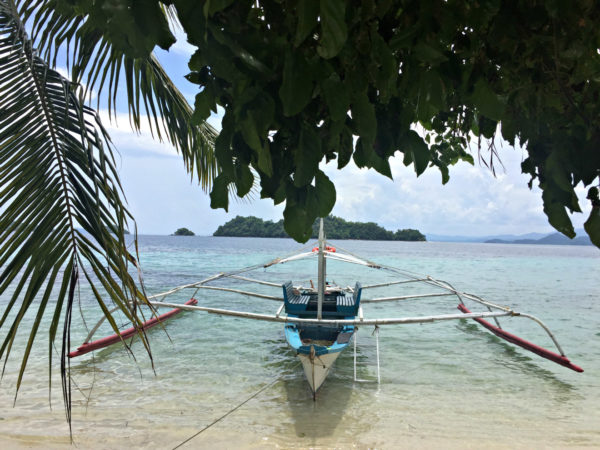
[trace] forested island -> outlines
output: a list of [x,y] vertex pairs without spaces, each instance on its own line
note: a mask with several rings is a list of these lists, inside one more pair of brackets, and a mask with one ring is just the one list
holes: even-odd
[[184,227],[176,230],[172,235],[175,236],[195,236],[195,233],[188,229]]
[[[393,232],[385,229],[374,222],[351,222],[335,216],[328,216],[323,220],[327,239],[385,240],[402,241],[426,241],[425,235],[414,229],[404,229]],[[276,222],[269,220],[265,221],[253,216],[245,217],[237,216],[218,228],[212,236],[245,237],[258,237],[285,238],[289,237],[283,228],[283,220]],[[312,238],[317,238],[318,232],[318,219],[313,225],[313,233]]]

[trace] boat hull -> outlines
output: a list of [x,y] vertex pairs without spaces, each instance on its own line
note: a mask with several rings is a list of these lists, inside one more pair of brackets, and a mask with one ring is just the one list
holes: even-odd
[[296,352],[303,366],[304,372],[314,397],[317,391],[325,381],[332,367],[339,355],[348,345],[355,331],[354,326],[335,327],[317,326],[302,327],[292,324],[288,324],[285,328],[285,334],[287,342]]
[[315,355],[297,354],[303,366],[304,372],[309,385],[314,396],[324,382],[336,360],[340,354],[340,352],[333,353],[328,353],[320,355]]

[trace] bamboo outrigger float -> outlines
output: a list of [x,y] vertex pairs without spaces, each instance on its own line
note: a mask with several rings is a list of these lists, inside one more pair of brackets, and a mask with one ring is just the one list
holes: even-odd
[[[198,282],[189,284],[149,297],[149,303],[156,308],[174,308],[171,312],[185,310],[263,321],[283,323],[287,341],[299,357],[314,398],[319,388],[325,380],[339,354],[348,346],[359,327],[375,327],[377,337],[380,326],[413,324],[473,319],[499,337],[556,363],[578,372],[584,371],[569,360],[553,334],[541,320],[529,314],[516,312],[512,308],[494,303],[475,295],[457,290],[447,282],[428,276],[419,276],[405,270],[375,263],[330,245],[325,239],[321,220],[318,245],[311,250],[299,252],[261,264],[226,273],[219,273]],[[443,314],[411,317],[369,318],[363,313],[363,305],[446,297],[456,297],[460,313]],[[291,282],[279,283],[250,278],[241,274],[256,270],[307,259],[316,259],[318,268],[317,288],[311,281],[309,286],[295,285]],[[194,297],[203,289],[259,298],[280,303],[275,314],[266,314],[196,305]],[[353,286],[341,286],[326,281],[326,264],[328,260],[364,266],[374,270],[386,272],[399,278],[383,283],[364,285],[358,282]],[[556,347],[557,353],[538,346],[504,330],[498,321],[500,317],[519,317],[528,319],[538,324],[546,333]],[[406,294],[382,297],[362,298],[365,291],[380,288],[398,287],[405,288],[417,284],[433,288],[433,292]],[[226,279],[247,283],[253,283],[279,290],[283,296],[213,285]],[[187,289],[194,289],[193,297],[185,305],[164,301],[169,296]],[[486,311],[472,312],[465,304],[465,300],[484,307]],[[124,336],[113,335],[106,345],[117,342]],[[90,341],[98,326],[96,326],[85,341]],[[83,354],[79,348],[72,356]],[[490,323],[487,319],[493,320],[495,324]]]

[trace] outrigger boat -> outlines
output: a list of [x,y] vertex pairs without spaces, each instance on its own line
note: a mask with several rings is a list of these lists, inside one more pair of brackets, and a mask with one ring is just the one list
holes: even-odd
[[[173,308],[169,313],[152,319],[150,327],[183,310],[194,311],[284,324],[285,338],[301,361],[313,398],[324,382],[338,356],[349,344],[354,337],[354,375],[356,380],[356,333],[359,327],[375,327],[377,337],[380,326],[415,324],[473,319],[497,336],[515,345],[577,372],[584,370],[569,360],[553,334],[541,320],[529,314],[517,312],[510,307],[498,305],[479,296],[457,290],[447,282],[428,276],[421,276],[405,270],[373,262],[331,245],[325,238],[321,219],[318,244],[313,248],[303,249],[291,255],[231,272],[222,272],[200,281],[182,286],[148,297],[150,305],[156,308]],[[452,297],[457,299],[460,313],[453,313],[408,317],[386,318],[368,318],[363,312],[363,305]],[[195,297],[200,290],[211,290],[281,302],[275,314],[267,314],[197,305]],[[295,284],[291,281],[280,283],[242,276],[246,273],[298,261],[317,259],[318,273],[317,287],[311,280],[309,284]],[[362,266],[392,275],[394,279],[381,283],[362,285],[360,281],[354,282],[354,286],[343,286],[326,280],[327,260]],[[499,317],[522,318],[531,320],[542,328],[556,347],[557,352],[538,346],[503,329],[498,321]],[[68,356],[78,356],[83,353],[119,342],[123,336],[115,335],[96,341],[90,341],[102,320],[91,332],[83,346]],[[364,291],[391,287],[404,289],[417,285],[428,287],[431,291],[403,292],[399,295],[363,298]],[[269,289],[280,289],[282,296],[240,289],[235,286],[229,287],[222,285],[223,280],[230,280],[238,284],[257,284]],[[186,305],[164,301],[167,297],[188,289],[196,290]],[[470,302],[485,307],[485,311],[471,311],[464,302]],[[379,346],[377,341],[378,382],[379,378]]]
[[355,332],[354,324],[333,323],[323,324],[317,323],[325,318],[331,321],[354,321],[360,309],[361,283],[357,282],[353,290],[348,292],[341,287],[333,284],[327,283],[325,278],[326,268],[326,254],[335,254],[335,248],[325,244],[322,220],[319,235],[319,246],[314,248],[310,254],[317,252],[318,258],[318,288],[294,288],[290,280],[283,285],[284,308],[288,319],[308,319],[309,322],[296,321],[285,325],[285,334],[287,342],[296,352],[302,364],[314,398],[318,389],[322,385],[338,356],[348,345]]

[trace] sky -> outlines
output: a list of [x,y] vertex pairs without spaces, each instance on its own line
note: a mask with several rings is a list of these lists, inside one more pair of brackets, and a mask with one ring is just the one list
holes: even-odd
[[[335,162],[320,165],[336,186],[337,198],[332,214],[353,221],[372,221],[390,230],[414,228],[426,234],[472,236],[484,236],[504,234],[523,234],[531,232],[550,233],[554,231],[544,215],[540,189],[535,186],[531,191],[527,185],[529,177],[520,173],[520,162],[526,158],[526,150],[511,147],[508,143],[497,142],[503,166],[497,165],[496,176],[484,165],[477,161],[477,148],[472,149],[475,166],[462,162],[450,168],[450,181],[444,186],[441,182],[441,175],[437,168],[430,168],[417,178],[412,167],[404,167],[401,154],[390,160],[393,181],[371,170],[357,168],[352,162],[340,171],[336,169]],[[170,234],[180,227],[189,228],[198,235],[211,235],[219,226],[238,215],[245,216],[251,215],[275,221],[282,218],[284,204],[274,205],[272,201],[259,199],[232,201],[228,211],[211,209],[209,197],[186,172],[181,158],[171,145],[153,140],[147,126],[138,134],[130,129],[126,108],[120,108],[117,120],[110,121],[106,110],[100,110],[101,117],[115,145],[120,176],[130,210],[135,217],[139,234]],[[175,83],[192,105],[199,88],[183,78],[188,72],[187,62],[194,49],[185,42],[185,37],[180,34],[177,41],[168,52],[159,51],[157,56]],[[575,227],[582,228],[591,208],[585,197],[588,190],[580,185],[576,190],[584,213],[571,216]],[[208,120],[215,128],[220,129],[221,114],[216,114]]]

